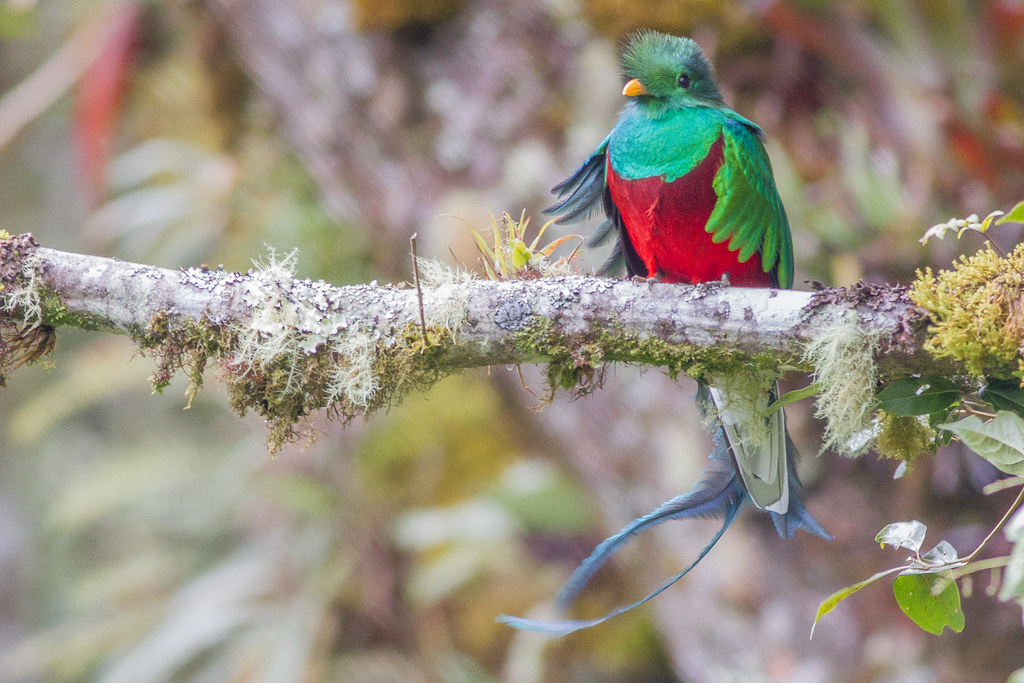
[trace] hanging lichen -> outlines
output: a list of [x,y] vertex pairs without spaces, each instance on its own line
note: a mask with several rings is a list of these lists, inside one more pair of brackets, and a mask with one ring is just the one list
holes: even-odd
[[851,313],[822,331],[805,347],[804,360],[813,366],[815,383],[821,386],[817,404],[816,416],[825,420],[824,442],[821,451],[831,448],[848,455],[858,455],[866,450],[874,436],[872,418],[877,380],[877,371],[874,356],[878,343],[877,334],[865,333],[855,313]]

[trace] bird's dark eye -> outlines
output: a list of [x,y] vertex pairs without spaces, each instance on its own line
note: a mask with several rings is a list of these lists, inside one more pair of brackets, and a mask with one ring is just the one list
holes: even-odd
[[684,73],[679,76],[678,81],[678,85],[680,88],[687,89],[689,88],[691,83],[689,75]]

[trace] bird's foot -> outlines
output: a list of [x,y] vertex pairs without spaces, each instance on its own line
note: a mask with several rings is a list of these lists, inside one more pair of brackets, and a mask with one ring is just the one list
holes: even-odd
[[635,275],[630,278],[630,282],[641,283],[646,283],[650,289],[655,283],[660,282],[660,277],[656,276],[652,277],[647,277]]
[[704,291],[712,291],[730,287],[731,285],[729,274],[726,271],[719,280],[713,280],[697,283],[697,287]]

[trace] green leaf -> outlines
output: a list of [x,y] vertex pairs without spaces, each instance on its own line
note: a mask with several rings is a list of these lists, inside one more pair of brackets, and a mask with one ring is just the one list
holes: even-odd
[[965,619],[961,607],[959,589],[956,582],[947,577],[934,574],[902,574],[894,580],[893,589],[896,600],[904,613],[925,631],[938,635],[947,627],[958,633],[962,631],[965,625]]
[[906,378],[890,383],[878,394],[877,399],[880,408],[891,414],[908,416],[933,414],[950,407],[960,399],[959,388],[947,378],[936,375],[929,375],[918,378]]
[[996,225],[1008,222],[1024,223],[1024,201],[1022,201],[1017,204],[1007,213],[997,220],[995,222]]
[[511,249],[511,258],[513,267],[516,269],[522,268],[528,265],[532,254],[523,241],[519,239],[515,239],[508,242]]
[[935,442],[936,446],[942,446],[948,444],[953,437],[953,434],[947,430],[938,428],[948,421],[954,409],[953,407],[928,415],[928,423],[935,431]]
[[978,227],[970,226],[970,229],[974,229],[983,234],[990,228],[994,221],[998,224],[997,220],[1005,214],[1000,210],[996,210],[987,215],[982,221]]
[[766,408],[764,412],[764,417],[767,417],[784,407],[790,404],[817,394],[821,390],[822,383],[812,383],[806,387],[788,392],[784,394]]
[[1024,390],[1021,386],[1019,380],[1013,380],[993,380],[987,383],[979,392],[979,397],[990,404],[997,410],[1008,410],[1024,417]]
[[811,629],[810,637],[813,638],[813,634],[816,626],[820,619],[831,611],[842,601],[851,595],[879,579],[885,576],[906,569],[902,566],[889,569],[875,574],[867,579],[839,590],[834,593],[827,598],[820,604]]
[[889,544],[895,548],[903,547],[918,553],[925,537],[927,528],[924,524],[915,520],[904,522],[896,522],[888,524],[876,535],[875,541],[883,545]]
[[1024,474],[1024,419],[1010,411],[999,411],[994,419],[984,423],[978,416],[971,415],[954,423],[939,425],[940,429],[948,430],[957,436],[969,447],[1002,471],[1011,474]]

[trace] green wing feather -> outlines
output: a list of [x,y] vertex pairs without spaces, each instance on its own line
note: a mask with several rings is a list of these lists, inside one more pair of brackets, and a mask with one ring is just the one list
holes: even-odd
[[792,241],[787,218],[775,185],[769,158],[761,141],[762,131],[757,125],[732,111],[723,121],[723,165],[712,182],[719,199],[705,227],[717,244],[729,239],[729,249],[739,251],[738,258],[742,263],[760,251],[764,271],[775,273],[780,288],[792,287],[793,273],[793,256]]

